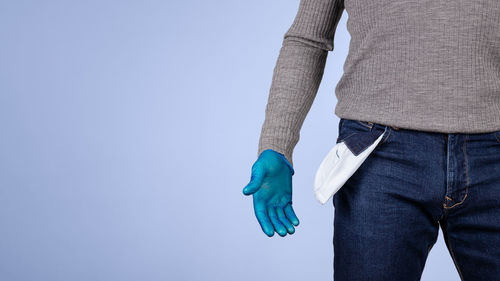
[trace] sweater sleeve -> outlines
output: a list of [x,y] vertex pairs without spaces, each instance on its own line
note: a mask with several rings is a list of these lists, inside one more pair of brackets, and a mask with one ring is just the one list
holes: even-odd
[[324,71],[328,51],[333,51],[333,41],[336,28],[344,9],[344,0],[300,0],[298,11],[291,26],[284,35],[282,44],[273,73],[272,80],[265,112],[265,118],[261,131],[258,148],[258,157],[265,149],[272,149],[283,154],[293,167],[292,153],[300,137],[300,130],[316,96]]

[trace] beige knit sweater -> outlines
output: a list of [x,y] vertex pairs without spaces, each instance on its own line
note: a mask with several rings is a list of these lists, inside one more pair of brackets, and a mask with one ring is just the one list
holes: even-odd
[[334,91],[338,101],[334,113],[340,118],[344,118],[375,122],[400,128],[448,133],[480,133],[500,130],[500,0],[465,1],[403,0],[300,0],[298,11],[292,25],[284,35],[282,46],[275,66],[258,147],[258,156],[264,149],[272,149],[283,154],[293,166],[292,154],[295,146],[299,140],[300,130],[314,100],[322,78],[328,52],[334,50],[333,41],[336,28],[344,10],[348,13],[347,28],[351,36],[348,55],[343,66],[344,72]]

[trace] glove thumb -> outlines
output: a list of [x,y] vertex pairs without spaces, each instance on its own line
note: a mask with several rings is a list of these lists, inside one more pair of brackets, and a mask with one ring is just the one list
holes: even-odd
[[256,192],[261,186],[263,182],[265,175],[265,171],[262,167],[258,166],[255,167],[257,168],[253,169],[252,168],[252,173],[250,182],[243,188],[243,194],[248,195],[250,195]]

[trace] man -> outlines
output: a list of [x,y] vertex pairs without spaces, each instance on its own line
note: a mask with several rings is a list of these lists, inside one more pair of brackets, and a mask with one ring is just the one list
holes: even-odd
[[314,99],[322,78],[328,52],[334,50],[333,41],[336,28],[344,9],[349,15],[347,26],[351,39],[343,75],[334,90],[338,100],[334,113],[340,118],[338,143],[350,136],[361,143],[365,132],[381,129],[385,132],[382,140],[365,161],[334,196],[335,215],[334,228],[334,280],[419,280],[428,254],[437,237],[440,224],[451,256],[462,280],[500,280],[500,0],[465,1],[367,0],[301,0],[295,20],[285,35],[275,68],[259,144],[258,159],[253,165],[251,182],[242,190],[245,195],[253,194],[255,215],[267,236],[292,234],[299,222],[292,208],[291,178],[294,173],[292,155],[301,127]]

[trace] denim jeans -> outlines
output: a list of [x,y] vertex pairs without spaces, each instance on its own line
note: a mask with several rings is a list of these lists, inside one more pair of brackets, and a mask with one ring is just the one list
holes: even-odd
[[359,168],[333,196],[334,213],[334,281],[393,281],[420,280],[428,254],[437,239],[440,225],[451,258],[462,280],[471,281],[500,280],[500,131],[473,134],[429,132],[398,128],[371,122],[340,118],[338,143],[348,136],[351,142],[357,138],[361,144],[371,130],[385,130],[382,140]]

